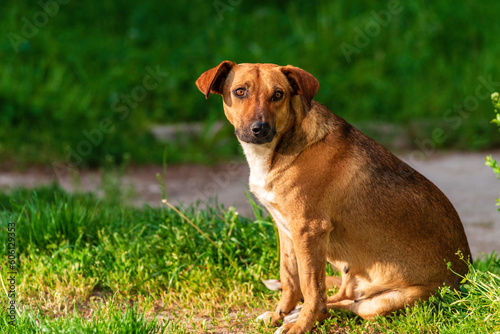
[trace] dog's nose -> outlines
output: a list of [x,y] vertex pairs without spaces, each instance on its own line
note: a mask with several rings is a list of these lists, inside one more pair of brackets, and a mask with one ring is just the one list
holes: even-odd
[[250,126],[250,129],[254,136],[257,137],[263,138],[267,137],[271,130],[271,128],[270,124],[266,122],[256,121]]

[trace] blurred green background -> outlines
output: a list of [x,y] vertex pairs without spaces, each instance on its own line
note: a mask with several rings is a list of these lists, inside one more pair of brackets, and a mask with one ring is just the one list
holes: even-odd
[[[390,145],[390,141],[377,128],[389,123],[410,137],[410,144],[417,147],[420,141],[425,140],[438,148],[469,149],[492,148],[500,143],[496,129],[488,123],[491,118],[490,92],[500,89],[500,0],[451,2],[442,0],[430,1],[296,1],[200,0],[167,2],[158,0],[40,1],[1,0],[0,9],[0,30],[3,36],[0,45],[0,165],[18,168],[29,165],[51,165],[55,161],[74,164],[79,167],[96,167],[111,158],[118,162],[126,155],[136,164],[161,163],[165,150],[169,162],[215,162],[237,156],[239,148],[230,128],[214,133],[210,130],[215,121],[224,119],[220,97],[213,96],[207,101],[194,85],[195,80],[204,71],[227,59],[239,62],[267,62],[302,67],[317,77],[321,86],[315,99],[353,124],[371,124],[366,130],[379,141]],[[161,143],[155,140],[150,130],[153,124],[201,121],[204,125],[201,137]],[[444,130],[444,136],[433,137],[436,128]],[[353,51],[346,58],[346,50]]]

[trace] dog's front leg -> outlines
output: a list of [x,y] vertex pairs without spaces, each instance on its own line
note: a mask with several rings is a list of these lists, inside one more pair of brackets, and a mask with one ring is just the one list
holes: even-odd
[[322,221],[314,220],[292,226],[291,229],[294,247],[296,253],[301,289],[304,298],[304,302],[299,316],[295,324],[285,324],[282,328],[282,333],[297,334],[301,334],[311,330],[319,316],[327,312],[326,303],[327,298],[325,281],[326,267],[326,255],[328,239],[329,234],[332,228],[328,221]]
[[294,309],[299,301],[303,299],[300,285],[296,254],[292,240],[286,234],[279,230],[280,246],[280,279],[282,286],[282,294],[277,307],[271,318],[271,325],[277,326],[283,320],[284,316]]

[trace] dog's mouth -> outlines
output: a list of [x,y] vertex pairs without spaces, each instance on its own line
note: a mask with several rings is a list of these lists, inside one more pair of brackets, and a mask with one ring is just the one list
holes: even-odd
[[235,133],[238,139],[243,142],[260,145],[263,144],[269,143],[273,140],[276,133],[276,129],[274,128],[265,136],[257,136],[253,134],[249,131],[240,131],[236,128]]

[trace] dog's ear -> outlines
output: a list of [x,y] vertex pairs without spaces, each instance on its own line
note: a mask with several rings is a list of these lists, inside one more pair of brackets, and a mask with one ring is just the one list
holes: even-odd
[[311,107],[311,103],[313,98],[316,94],[319,88],[319,83],[315,77],[311,74],[306,71],[296,67],[288,65],[281,68],[282,73],[287,77],[293,90],[295,94],[302,95],[304,98],[309,108]]
[[196,81],[196,85],[201,92],[208,98],[210,93],[220,94],[224,93],[222,91],[224,81],[231,70],[237,63],[225,60],[216,67],[209,70],[203,73]]

